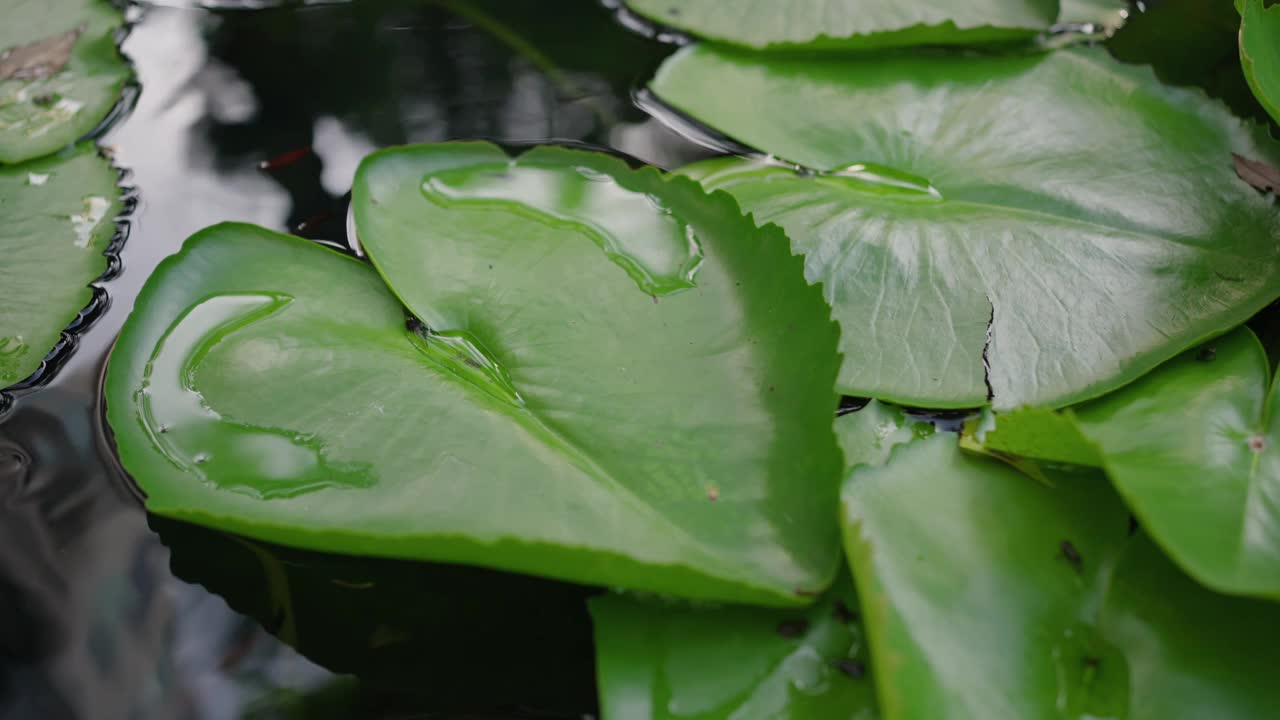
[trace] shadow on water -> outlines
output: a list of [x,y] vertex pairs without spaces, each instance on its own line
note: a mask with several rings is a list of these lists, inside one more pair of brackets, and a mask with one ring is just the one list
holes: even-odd
[[595,712],[591,647],[581,588],[478,570],[327,556],[272,548],[147,516],[114,462],[102,423],[98,389],[106,354],[147,275],[190,234],[213,223],[236,219],[332,242],[344,242],[347,195],[355,167],[364,154],[389,144],[483,137],[514,145],[548,140],[585,142],[670,168],[709,155],[634,107],[630,93],[673,48],[632,34],[595,0],[561,0],[552,12],[540,0],[363,0],[257,10],[145,7],[122,48],[139,74],[137,104],[109,128],[101,141],[139,190],[119,271],[102,282],[109,299],[50,382],[14,393],[13,407],[0,412],[0,608],[0,718],[75,718],[578,717]]

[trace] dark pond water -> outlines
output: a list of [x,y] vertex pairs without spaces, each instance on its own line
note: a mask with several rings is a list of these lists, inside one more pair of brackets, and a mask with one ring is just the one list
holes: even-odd
[[340,244],[345,241],[346,194],[357,162],[372,149],[392,144],[474,137],[516,142],[555,140],[586,142],[670,168],[709,154],[651,119],[632,103],[631,93],[673,47],[631,32],[593,0],[559,0],[552,11],[539,0],[502,0],[428,3],[417,0],[365,0],[254,10],[145,5],[123,46],[142,86],[135,105],[101,139],[139,190],[117,276],[103,284],[110,301],[50,383],[18,393],[0,420],[0,712],[2,718],[549,717],[578,718],[595,711],[590,632],[579,588],[473,570],[333,557],[271,549],[195,528],[148,518],[114,461],[102,425],[97,388],[107,352],[147,275],[191,233],[216,221],[241,220]]
[[[712,154],[652,117],[652,102],[632,94],[673,46],[642,27],[630,26],[594,0],[361,0],[355,3],[311,1],[275,9],[145,5],[122,48],[135,65],[141,92],[101,139],[139,189],[118,274],[102,284],[110,300],[51,382],[15,393],[0,417],[0,718],[511,718],[579,718],[595,714],[590,627],[581,602],[588,589],[472,569],[338,557],[273,548],[182,524],[150,518],[116,464],[102,423],[98,385],[110,345],[148,274],[192,232],[219,221],[242,220],[338,244],[345,243],[346,196],[357,161],[378,146],[456,138],[486,138],[513,143],[555,140],[587,143],[669,168]],[[1139,62],[1177,40],[1143,19],[1112,50]],[[1198,83],[1231,100],[1239,87],[1215,90],[1214,80],[1177,77],[1179,54],[1169,56],[1173,81]],[[1280,337],[1272,312],[1265,330]]]

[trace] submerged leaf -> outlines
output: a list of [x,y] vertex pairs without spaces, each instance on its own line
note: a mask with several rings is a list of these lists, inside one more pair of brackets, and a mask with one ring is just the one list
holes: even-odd
[[104,252],[115,232],[115,218],[121,208],[115,170],[89,146],[81,146],[58,155],[14,166],[0,167],[0,216],[5,219],[0,232],[0,326],[0,389],[29,377],[60,338],[61,332],[93,298],[89,284],[108,268]]
[[937,56],[772,58],[698,45],[669,58],[651,85],[657,94],[679,110],[795,166],[769,160],[717,159],[684,170],[710,188],[729,190],[758,221],[780,224],[806,259],[809,280],[820,281],[842,327],[840,391],[926,407],[1064,405],[1100,395],[1130,382],[1179,352],[1242,322],[1280,294],[1280,208],[1236,177],[1228,161],[1231,151],[1278,165],[1280,145],[1196,93],[1159,84],[1148,70],[1120,65],[1095,48],[1028,57]]
[[589,602],[594,622],[602,717],[612,720],[646,720],[768,718],[774,720],[871,720],[877,716],[863,628],[857,617],[857,599],[847,573],[818,602],[803,610],[775,610],[740,607],[690,607],[617,595],[596,597]]
[[1280,123],[1280,6],[1264,7],[1264,0],[1237,0],[1237,6],[1242,16],[1239,38],[1240,57],[1245,76],[1256,97],[1276,122]]
[[902,2],[895,0],[756,0],[744,3],[739,0],[626,0],[627,7],[654,21],[710,39],[754,48],[859,49],[896,46],[989,43],[1025,39],[1053,24],[1058,9],[1056,0],[958,0]]
[[87,134],[104,119],[118,100],[130,70],[116,50],[114,35],[122,22],[122,15],[106,0],[21,0],[14,6],[6,7],[0,27],[0,164],[20,162],[56,151]]
[[372,267],[300,240],[237,224],[200,232],[151,277],[112,354],[107,383],[108,414],[124,465],[145,490],[151,511],[289,545],[331,551],[473,564],[582,582],[729,601],[800,605],[827,586],[839,562],[838,529],[830,512],[838,491],[840,455],[831,430],[837,330],[780,231],[755,229],[726,195],[707,196],[694,183],[590,152],[543,147],[513,159],[489,143],[458,143],[385,150],[364,160],[355,182],[353,204],[359,237],[380,272],[416,317],[406,326],[404,310]]
[[1272,604],[1217,595],[1186,579],[1142,534],[1130,537],[1126,510],[1102,477],[1092,473],[1054,473],[1053,488],[1037,483],[996,461],[963,455],[949,436],[935,436],[898,448],[885,466],[855,470],[844,485],[845,539],[866,620],[879,701],[886,718],[1005,718],[1099,717],[1159,720],[1172,717],[1267,717],[1280,699],[1271,678],[1255,669],[1280,665],[1280,637]]

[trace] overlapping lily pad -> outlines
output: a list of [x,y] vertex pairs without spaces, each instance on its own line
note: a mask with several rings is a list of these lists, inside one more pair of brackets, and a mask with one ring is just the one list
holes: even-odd
[[1264,349],[1250,331],[1243,329],[1175,359],[1123,390],[1058,414],[1022,412],[995,418],[989,431],[978,433],[984,445],[1003,452],[1058,461],[1101,465],[1144,526],[1181,566],[1203,583],[1220,591],[1280,598],[1280,432],[1272,418],[1277,404],[1275,383],[1268,390],[1270,369]]
[[1237,6],[1242,16],[1239,38],[1241,63],[1250,86],[1259,101],[1276,121],[1280,123],[1280,9],[1273,5],[1267,9],[1263,0],[1237,0]]
[[114,35],[122,22],[122,14],[106,0],[18,0],[5,6],[0,27],[0,163],[14,163],[51,153],[76,141],[97,126],[115,105],[130,71],[116,49]]
[[842,328],[841,391],[929,407],[1064,405],[1103,394],[1137,378],[1179,352],[1238,324],[1280,294],[1280,207],[1235,176],[1231,153],[1280,164],[1278,144],[1196,92],[1160,85],[1147,69],[1120,65],[1095,48],[1026,57],[760,57],[723,48],[697,46],[680,51],[663,66],[651,86],[668,103],[734,138],[805,169],[771,161],[722,158],[687,168],[708,187],[729,190],[760,221],[780,224],[807,259],[807,276],[821,282]]
[[89,284],[108,267],[104,252],[115,232],[114,219],[121,209],[116,171],[88,145],[53,156],[15,166],[0,167],[0,256],[0,384],[0,389],[29,377],[58,342],[61,332],[93,298]]
[[146,492],[151,511],[272,541],[320,550],[466,563],[585,582],[706,598],[787,605],[805,603],[830,582],[839,561],[838,533],[831,512],[838,490],[841,457],[832,432],[837,330],[780,231],[757,231],[727,196],[706,196],[695,183],[589,152],[543,147],[513,160],[492,144],[462,143],[394,149],[366,158],[353,189],[359,238],[390,286],[370,266],[311,244],[244,225],[220,225],[197,234],[148,281],[112,355],[107,382],[108,413],[125,467]]
[[769,718],[779,720],[871,720],[877,716],[863,627],[858,619],[852,583],[846,573],[816,604],[802,611],[735,607],[692,607],[616,595],[598,597],[590,601],[595,630],[602,716],[614,720]]
[[1141,532],[1131,536],[1126,510],[1103,477],[1095,473],[1053,473],[1053,487],[1033,481],[999,462],[963,455],[952,437],[941,435],[896,446],[887,465],[854,470],[844,488],[846,542],[866,621],[880,706],[886,718],[940,718],[1125,717],[1136,720],[1176,717],[1267,717],[1280,699],[1273,682],[1256,668],[1280,665],[1280,640],[1272,604],[1217,595],[1181,574]]
[[917,45],[979,44],[1023,39],[1049,27],[1058,16],[1058,3],[1054,0],[931,0],[912,2],[889,0],[793,0],[785,3],[769,0],[626,0],[626,6],[653,21],[710,39],[754,48],[859,49]]

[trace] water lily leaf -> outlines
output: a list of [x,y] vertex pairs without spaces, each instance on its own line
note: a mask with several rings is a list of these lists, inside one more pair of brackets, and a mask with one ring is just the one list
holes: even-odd
[[1259,101],[1275,121],[1280,122],[1280,9],[1273,5],[1266,9],[1263,0],[1237,0],[1237,7],[1242,17],[1239,38],[1241,64],[1250,87]]
[[1103,467],[1145,529],[1188,574],[1219,591],[1280,598],[1280,474],[1280,429],[1273,427],[1274,385],[1268,390],[1270,368],[1264,349],[1250,330],[1243,328],[1179,357],[1115,394],[1059,412],[1025,410],[992,417],[989,430],[976,432],[984,448],[1027,457]]
[[588,601],[595,626],[597,669],[602,717],[615,720],[768,718],[778,720],[871,720],[877,717],[863,630],[856,609],[858,605],[851,580],[846,572],[820,600],[802,611],[739,607],[691,607],[618,595],[601,596]]
[[1061,0],[1059,24],[1070,27],[1091,26],[1104,32],[1111,32],[1122,26],[1128,17],[1130,4],[1127,0]]
[[837,330],[779,231],[757,232],[726,195],[707,196],[693,183],[592,153],[555,149],[530,151],[514,162],[492,144],[464,143],[396,149],[366,158],[353,188],[356,223],[365,248],[418,319],[406,325],[404,310],[371,267],[299,240],[236,224],[201,231],[151,277],[113,352],[107,384],[108,413],[125,467],[147,493],[152,512],[288,545],[328,551],[473,564],[581,582],[732,601],[798,605],[827,586],[839,562],[838,529],[829,514],[838,492],[841,458],[831,430]]
[[886,466],[855,469],[844,488],[845,538],[864,613],[881,710],[889,718],[987,718],[1125,717],[1136,720],[1176,717],[1267,717],[1280,698],[1270,678],[1255,669],[1280,664],[1280,637],[1273,604],[1213,594],[1179,572],[1143,535],[1129,536],[1126,510],[1103,477],[1095,473],[1054,473],[1053,488],[1033,481],[1000,462],[963,455],[952,436],[938,435],[896,448]]
[[626,0],[626,6],[636,13],[661,24],[714,40],[753,48],[858,49],[912,45],[977,44],[1024,39],[1049,27],[1059,14],[1057,0],[952,0],[904,3],[891,0],[795,0],[785,3],[762,0],[744,3],[733,0]]
[[120,12],[105,0],[19,0],[6,6],[0,29],[0,163],[15,163],[56,151],[87,134],[104,119],[119,98],[130,71],[116,50],[114,34],[123,21]]
[[876,397],[922,407],[1064,405],[1100,395],[1135,379],[1177,353],[1242,322],[1280,293],[1280,207],[1235,176],[1231,152],[1274,164],[1280,161],[1280,147],[1259,128],[1247,126],[1195,92],[1163,86],[1146,69],[1120,65],[1095,48],[1028,57],[955,57],[761,58],[724,49],[699,46],[682,50],[666,62],[651,87],[677,108],[751,146],[813,171],[764,160],[716,159],[687,168],[708,187],[728,190],[761,222],[778,223],[807,258],[807,276],[820,282],[842,328],[843,367],[837,385],[845,394]]
[[62,331],[92,299],[91,282],[105,271],[108,262],[103,254],[115,232],[114,219],[121,209],[116,171],[87,144],[57,155],[14,166],[0,167],[0,217],[6,218],[0,229],[0,255],[6,259],[0,265],[0,389],[30,376],[58,341]]

